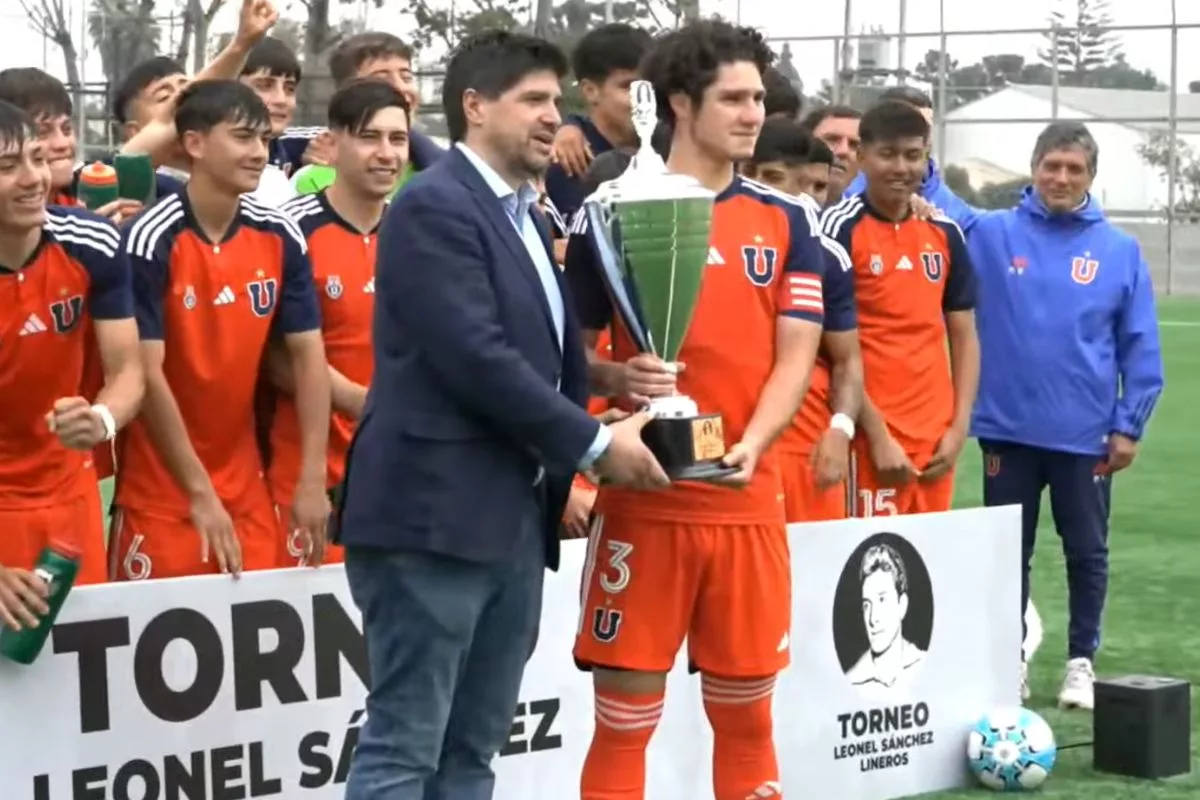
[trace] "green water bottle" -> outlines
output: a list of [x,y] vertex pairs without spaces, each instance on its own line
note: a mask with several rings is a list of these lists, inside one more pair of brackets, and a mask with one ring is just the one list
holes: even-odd
[[118,153],[114,158],[114,166],[118,177],[119,197],[139,201],[145,206],[153,205],[156,199],[156,186],[155,171],[149,156],[145,154],[127,153]]
[[77,196],[87,209],[95,210],[118,199],[120,195],[117,172],[113,167],[102,162],[96,162],[83,168],[80,172],[77,189]]
[[34,567],[33,571],[47,585],[48,595],[45,601],[49,611],[40,618],[38,627],[19,630],[4,628],[0,635],[0,655],[20,664],[29,665],[37,659],[53,627],[54,622],[75,581],[79,566],[79,549],[64,542],[54,541],[44,549]]

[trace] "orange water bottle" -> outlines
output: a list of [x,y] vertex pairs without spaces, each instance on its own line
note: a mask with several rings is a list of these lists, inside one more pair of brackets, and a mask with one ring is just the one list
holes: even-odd
[[85,167],[80,172],[77,190],[77,196],[88,209],[94,210],[119,199],[119,187],[118,176],[115,168],[102,162],[98,161]]

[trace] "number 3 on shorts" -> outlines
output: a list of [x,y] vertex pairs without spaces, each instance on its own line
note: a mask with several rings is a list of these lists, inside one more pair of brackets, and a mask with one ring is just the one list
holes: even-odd
[[628,543],[610,540],[606,544],[609,554],[606,568],[601,574],[599,580],[600,587],[608,594],[618,594],[628,587],[631,577],[631,571],[627,560],[634,550],[633,545]]
[[896,493],[895,488],[881,488],[876,490],[866,489],[859,489],[859,496],[861,517],[868,518],[879,516],[890,516],[897,515],[898,510],[894,500]]

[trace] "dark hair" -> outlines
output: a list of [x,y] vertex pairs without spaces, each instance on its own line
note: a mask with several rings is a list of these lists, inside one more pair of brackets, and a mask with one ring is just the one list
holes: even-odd
[[367,61],[384,58],[403,58],[411,63],[413,56],[412,48],[397,36],[384,32],[372,31],[351,36],[339,43],[329,57],[329,69],[334,82],[339,85],[357,76],[357,72]]
[[523,34],[497,30],[487,30],[467,37],[455,48],[448,61],[443,82],[442,101],[449,138],[456,143],[464,138],[467,128],[462,98],[469,89],[488,99],[495,99],[516,85],[531,72],[551,71],[561,80],[568,72],[567,58],[558,47],[547,40]]
[[391,85],[382,81],[371,79],[357,79],[344,84],[331,98],[328,110],[328,125],[331,130],[344,130],[356,134],[360,133],[378,112],[386,108],[397,107],[404,110],[406,119],[410,117],[411,110],[405,97]]
[[814,138],[800,127],[798,123],[790,119],[780,118],[768,118],[763,125],[756,143],[755,150],[750,162],[755,165],[771,162],[780,162],[789,165],[809,164]]
[[222,123],[270,130],[270,117],[266,105],[252,89],[238,81],[228,80],[204,80],[191,83],[180,93],[174,116],[174,123],[179,137],[190,131],[206,133]]
[[813,164],[824,164],[833,167],[836,163],[836,157],[832,150],[825,142],[818,138],[812,137],[812,143],[809,155],[808,163]]
[[878,103],[893,102],[902,102],[919,109],[933,109],[933,103],[928,94],[917,88],[910,86],[895,86],[888,88],[879,95]]
[[767,117],[783,116],[791,120],[797,119],[802,111],[803,98],[786,76],[773,66],[763,72],[763,81],[765,90],[764,105],[765,113]]
[[250,76],[264,71],[271,77],[291,78],[299,82],[302,76],[302,67],[295,52],[282,40],[266,36],[259,44],[252,48],[241,71],[241,76]]
[[9,103],[24,111],[30,118],[35,120],[44,116],[72,116],[73,106],[70,96],[62,82],[40,69],[29,67],[15,67],[0,71],[0,99]]
[[862,113],[853,107],[842,105],[825,105],[816,108],[809,112],[800,123],[807,132],[812,133],[827,119],[862,119]]
[[642,29],[623,23],[610,23],[591,30],[578,41],[572,55],[572,70],[576,81],[588,80],[597,83],[602,83],[616,71],[636,71],[652,43],[652,36]]
[[185,70],[174,60],[165,56],[156,56],[140,62],[131,69],[129,73],[119,85],[112,98],[111,109],[114,118],[120,123],[128,122],[132,104],[145,89],[153,83],[169,76],[185,74]]
[[579,182],[585,196],[590,195],[597,190],[602,183],[615,179],[625,172],[632,160],[632,155],[622,150],[613,149],[596,156]]
[[911,104],[899,101],[888,101],[876,105],[863,115],[859,128],[859,136],[862,145],[883,142],[894,142],[902,139],[917,138],[928,139],[930,135],[930,126],[921,113]]
[[741,62],[753,62],[762,74],[775,57],[762,35],[753,28],[736,26],[720,20],[713,19],[690,23],[682,28],[667,33],[657,40],[642,64],[641,73],[654,87],[659,119],[673,126],[676,119],[669,103],[672,96],[683,92],[698,107],[705,91],[715,81],[720,66]]
[[33,138],[35,134],[32,118],[23,108],[5,100],[0,100],[0,146],[10,146],[14,145],[19,148],[23,147],[26,141]]
[[1056,151],[1075,148],[1082,150],[1085,156],[1090,174],[1095,177],[1098,167],[1098,145],[1086,125],[1077,121],[1058,121],[1048,125],[1036,140],[1030,164],[1034,170],[1049,153]]
[[673,127],[665,122],[660,121],[656,126],[651,138],[651,148],[657,152],[659,156],[665,160],[668,158],[673,137]]

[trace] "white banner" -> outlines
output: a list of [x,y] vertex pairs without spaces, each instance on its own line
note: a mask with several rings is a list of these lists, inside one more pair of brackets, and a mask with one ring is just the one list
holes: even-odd
[[[0,770],[5,800],[242,800],[246,798],[340,800],[352,750],[363,715],[365,648],[341,568],[253,573],[238,581],[213,577],[83,588],[73,592],[38,663],[24,668],[0,659]],[[983,711],[1018,702],[1020,623],[1014,613],[1019,594],[1020,519],[1014,507],[798,526],[790,530],[794,576],[793,666],[780,679],[775,711],[779,757],[787,790],[814,796],[880,800],[957,785],[963,782],[965,730]],[[497,800],[578,800],[578,777],[592,730],[591,680],[571,662],[583,542],[565,547],[563,569],[547,578],[540,641],[528,667],[509,743],[497,761]],[[650,746],[648,799],[711,798],[711,743],[695,677],[687,675],[682,660],[670,676],[666,715]]]

